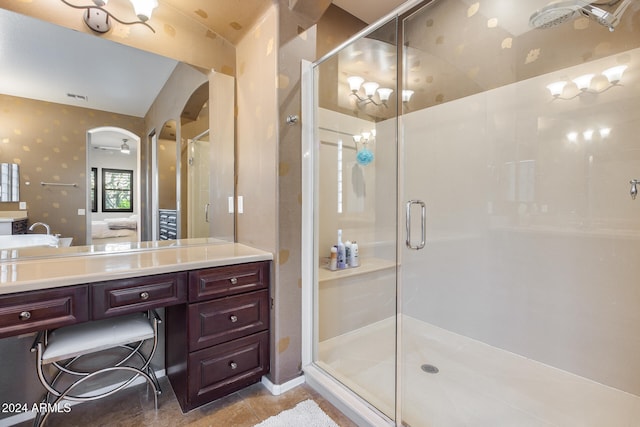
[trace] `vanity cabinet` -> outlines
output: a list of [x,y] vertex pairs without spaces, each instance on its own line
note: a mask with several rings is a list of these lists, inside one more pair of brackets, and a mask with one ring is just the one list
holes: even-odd
[[187,302],[186,282],[187,272],[173,273],[116,280],[98,283],[92,286],[92,296],[91,305],[94,319],[99,319],[133,313]]
[[5,235],[26,234],[28,230],[28,218],[23,218],[21,219],[16,219],[9,221],[0,222],[0,235]]
[[88,285],[82,285],[46,290],[17,293],[0,297],[0,338],[19,335],[47,329],[52,329],[89,320],[88,299]]
[[190,271],[188,281],[188,304],[170,307],[166,311],[166,332],[167,336],[166,367],[168,375],[182,409],[185,412],[256,382],[269,371],[269,334],[270,300],[269,294],[270,262],[256,262],[245,264]]

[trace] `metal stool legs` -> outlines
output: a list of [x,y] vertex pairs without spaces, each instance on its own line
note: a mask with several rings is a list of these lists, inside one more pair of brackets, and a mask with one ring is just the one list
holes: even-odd
[[[62,401],[79,402],[95,400],[109,396],[125,388],[139,377],[143,377],[153,392],[155,409],[159,406],[157,397],[161,392],[160,385],[150,364],[157,347],[158,338],[157,329],[161,320],[155,311],[151,310],[147,314],[150,325],[142,328],[143,334],[131,332],[141,325],[140,318],[135,315],[103,321],[90,322],[81,326],[61,328],[55,337],[56,330],[50,335],[48,331],[39,333],[31,349],[37,356],[37,371],[39,379],[47,391],[41,403],[40,410],[34,421],[34,425],[39,427],[44,424],[51,413],[57,411]],[[128,353],[117,362],[107,367],[90,371],[78,370],[73,365],[78,361],[103,350],[115,348],[125,349]],[[88,393],[84,395],[74,394],[77,388],[101,375],[117,371],[129,373],[130,377],[121,383],[110,386],[98,393]],[[95,343],[88,343],[83,338],[87,333],[91,333],[94,326],[97,334],[119,330],[125,331],[120,339],[126,341],[128,331],[132,334],[131,338],[135,337],[136,341],[126,343],[109,341],[108,337],[99,340]],[[60,379],[79,377],[66,387],[60,385]],[[146,357],[141,350],[143,345],[152,340],[152,346]],[[54,375],[46,375],[45,366],[54,366],[58,372]],[[138,360],[138,366],[133,366],[134,355]],[[50,352],[54,342],[58,347]],[[56,351],[61,354],[50,357]]]

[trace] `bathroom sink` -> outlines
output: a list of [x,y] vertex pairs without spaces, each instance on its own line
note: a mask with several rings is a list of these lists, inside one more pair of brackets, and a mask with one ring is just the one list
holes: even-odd
[[0,249],[7,249],[27,247],[40,247],[44,246],[55,247],[59,247],[59,239],[57,236],[44,234],[19,234],[15,235],[0,235]]

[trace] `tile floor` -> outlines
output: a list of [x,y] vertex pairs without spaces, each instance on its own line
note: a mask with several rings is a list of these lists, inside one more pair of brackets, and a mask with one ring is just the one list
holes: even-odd
[[[55,414],[47,420],[46,427],[77,427],[100,426],[137,427],[147,426],[168,427],[188,426],[193,427],[250,427],[284,410],[292,408],[301,401],[312,399],[341,427],[356,427],[354,423],[305,383],[279,396],[272,396],[262,384],[258,383],[206,405],[183,414],[167,378],[163,377],[160,382],[163,391],[158,401],[158,412],[154,410],[152,396],[147,392],[145,383],[123,391],[107,398],[74,406],[69,414]],[[32,422],[23,422],[18,427],[32,426]]]

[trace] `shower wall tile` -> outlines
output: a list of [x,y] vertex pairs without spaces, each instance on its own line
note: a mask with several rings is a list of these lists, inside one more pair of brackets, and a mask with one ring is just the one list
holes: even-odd
[[[640,394],[640,368],[636,357],[640,352],[640,340],[635,339],[639,315],[637,282],[640,266],[636,261],[640,236],[639,205],[629,197],[629,182],[640,168],[637,146],[640,63],[640,49],[634,48],[622,54],[600,59],[404,115],[406,187],[409,196],[424,198],[428,209],[427,246],[421,256],[407,255],[402,259],[404,313],[429,323],[636,395]],[[553,100],[544,86],[559,75],[580,75],[601,70],[621,61],[629,65],[623,87],[614,87],[603,93],[570,100]]]

